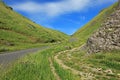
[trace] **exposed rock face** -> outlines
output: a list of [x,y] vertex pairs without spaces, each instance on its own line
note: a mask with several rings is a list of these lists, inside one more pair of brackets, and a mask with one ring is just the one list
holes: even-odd
[[101,28],[97,31],[88,39],[87,44],[88,49],[88,53],[96,53],[102,51],[106,51],[107,49],[107,51],[111,50],[118,49],[120,50],[120,6],[119,9],[115,10],[106,20],[101,26]]

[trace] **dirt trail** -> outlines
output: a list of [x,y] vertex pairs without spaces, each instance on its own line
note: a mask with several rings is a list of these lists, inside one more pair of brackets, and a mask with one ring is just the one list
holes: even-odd
[[62,60],[58,59],[58,56],[65,53],[73,52],[77,50],[81,50],[79,49],[84,46],[83,44],[81,47],[77,48],[73,48],[73,49],[60,52],[55,56],[54,57],[55,61],[62,67],[67,70],[71,70],[73,74],[78,75],[79,75],[81,80],[94,80],[94,78],[93,74],[80,71],[70,67],[64,64]]
[[53,65],[53,63],[51,59],[52,58],[49,58],[50,66],[51,70],[54,75],[56,79],[57,80],[61,80],[57,73],[56,73],[55,69]]
[[74,49],[63,51],[58,53],[54,58],[57,63],[62,67],[65,69],[68,69],[72,71],[72,73],[77,74],[81,73],[80,72],[80,71],[74,69],[64,64],[62,60],[58,59],[58,56],[61,54],[63,54],[70,51],[74,51],[79,49],[81,48],[74,48]]
[[1,54],[0,55],[0,65],[6,65],[12,62],[13,62],[21,57],[25,56],[27,54],[34,53],[38,51],[43,50],[49,48],[48,46],[43,46],[45,47],[37,48],[29,49],[17,51],[16,52],[12,52]]

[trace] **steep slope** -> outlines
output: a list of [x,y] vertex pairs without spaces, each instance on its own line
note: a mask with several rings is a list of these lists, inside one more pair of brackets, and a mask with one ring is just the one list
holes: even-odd
[[23,44],[27,44],[42,43],[46,43],[61,42],[65,41],[68,37],[67,35],[58,31],[53,30],[42,27],[26,18],[19,14],[13,11],[13,9],[11,7],[7,6],[2,2],[0,2],[0,47],[5,46],[15,46],[15,45],[17,46]]
[[[75,80],[120,80],[120,7],[118,7],[118,3],[117,3],[112,6],[106,9],[105,9],[97,16],[85,26],[77,32],[72,36],[71,41],[75,42],[76,40],[77,44],[77,46],[83,44],[82,46],[78,48],[74,48],[70,50],[62,51],[64,52],[59,52],[54,58],[57,63],[63,68],[66,70],[70,70],[73,74],[75,74],[80,78],[78,79],[72,79]],[[90,50],[87,52],[92,53],[98,53],[96,54],[91,54],[93,55],[86,54],[87,49]],[[87,47],[85,45],[87,41]],[[77,42],[76,37],[79,41]]]
[[107,51],[116,50],[120,50],[120,7],[117,8],[119,9],[117,9],[108,17],[107,18],[101,26],[99,30],[98,30],[88,39],[87,44],[87,45],[89,49],[89,53],[96,53],[102,51]]
[[115,9],[118,5],[118,3],[115,3],[115,4],[101,11],[97,16],[84,26],[72,35],[73,38],[75,38],[80,42],[78,43],[84,44],[87,40],[93,33],[94,32],[98,29],[107,17],[113,12],[114,12]]

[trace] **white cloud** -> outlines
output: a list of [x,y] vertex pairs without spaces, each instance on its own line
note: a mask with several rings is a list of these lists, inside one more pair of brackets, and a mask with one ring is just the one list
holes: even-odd
[[25,12],[34,13],[40,13],[45,14],[49,16],[55,16],[69,12],[81,10],[85,8],[88,4],[90,0],[64,0],[60,2],[54,2],[42,4],[33,2],[29,1],[31,2],[18,3],[14,5],[11,6],[16,10],[20,10]]
[[63,14],[65,14],[69,12],[81,11],[90,7],[95,5],[102,4],[113,1],[115,0],[62,0],[64,1],[56,2],[52,2],[41,4],[43,3],[38,3],[29,1],[22,3],[18,3],[14,5],[10,5],[16,10],[18,10],[23,11],[29,13],[31,13],[44,14],[48,16],[57,16]]

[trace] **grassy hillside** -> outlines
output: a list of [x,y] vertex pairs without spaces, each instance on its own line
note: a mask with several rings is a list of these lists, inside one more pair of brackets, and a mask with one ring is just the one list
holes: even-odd
[[11,7],[7,6],[2,2],[0,2],[0,49],[4,47],[10,47],[22,45],[24,46],[29,44],[46,43],[61,42],[65,41],[68,37],[67,35],[58,31],[53,30],[45,28],[33,22],[19,14],[14,11],[13,10]]
[[95,31],[99,28],[102,23],[102,21],[103,23],[105,19],[113,12],[114,12],[114,10],[118,5],[118,3],[115,3],[115,4],[103,10],[94,18],[84,26],[76,32],[74,33],[72,37],[77,38],[78,39],[81,44],[82,42],[82,44],[86,42],[86,41],[90,36],[91,35],[95,32],[93,31]]

